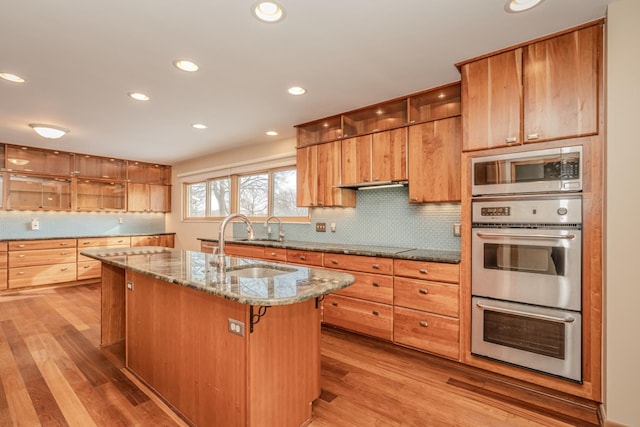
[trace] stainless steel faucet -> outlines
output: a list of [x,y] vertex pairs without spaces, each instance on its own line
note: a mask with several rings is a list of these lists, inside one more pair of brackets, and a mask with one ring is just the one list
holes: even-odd
[[282,242],[284,239],[284,232],[282,228],[282,222],[280,218],[276,216],[269,216],[266,220],[264,224],[264,226],[268,228],[267,229],[268,234],[272,233],[271,232],[271,227],[267,225],[271,219],[273,219],[277,220],[278,224],[278,241]]
[[243,221],[247,226],[248,238],[250,240],[255,240],[255,230],[251,222],[248,217],[242,214],[238,213],[234,213],[227,216],[222,222],[220,226],[218,237],[218,254],[217,252],[218,260],[217,258],[218,272],[219,274],[223,272],[225,267],[225,256],[224,252],[225,240],[225,231],[228,223],[235,219],[239,219]]

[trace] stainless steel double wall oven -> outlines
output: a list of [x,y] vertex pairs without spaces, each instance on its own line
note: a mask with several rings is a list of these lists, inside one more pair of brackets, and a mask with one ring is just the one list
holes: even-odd
[[479,157],[472,160],[472,322],[472,354],[520,366],[581,383],[582,291],[582,152],[581,147],[567,147],[559,149],[541,150],[498,156]]

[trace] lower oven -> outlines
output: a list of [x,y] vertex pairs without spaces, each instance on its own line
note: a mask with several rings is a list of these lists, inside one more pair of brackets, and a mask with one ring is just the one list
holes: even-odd
[[582,242],[581,235],[582,202],[580,196],[560,197],[543,197],[473,200],[472,205],[472,335],[471,350],[473,354],[581,382],[581,358]]

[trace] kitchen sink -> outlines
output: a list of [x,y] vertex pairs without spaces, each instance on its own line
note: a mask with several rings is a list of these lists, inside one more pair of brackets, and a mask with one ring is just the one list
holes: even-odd
[[268,278],[286,274],[297,271],[295,269],[283,267],[275,268],[268,266],[243,266],[241,267],[234,267],[226,270],[225,275],[230,276],[244,278]]

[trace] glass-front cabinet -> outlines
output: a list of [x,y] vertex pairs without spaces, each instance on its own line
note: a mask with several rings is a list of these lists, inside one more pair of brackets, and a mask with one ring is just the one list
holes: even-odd
[[78,154],[75,158],[75,174],[80,177],[93,178],[99,178],[117,181],[124,181],[126,178],[127,165],[125,160]]
[[6,152],[6,166],[7,170],[58,176],[71,176],[73,171],[73,154],[71,153],[20,146],[14,146],[8,145]]
[[116,210],[121,211],[126,209],[126,184],[123,182],[109,182],[83,179],[77,181],[77,210],[97,211],[106,210]]
[[127,177],[130,182],[134,182],[150,184],[169,185],[171,178],[171,168],[167,166],[149,163],[138,162],[134,161],[129,161],[127,169]]
[[19,174],[10,174],[7,208],[12,209],[35,210],[71,210],[71,179],[67,178],[55,178],[30,176]]

